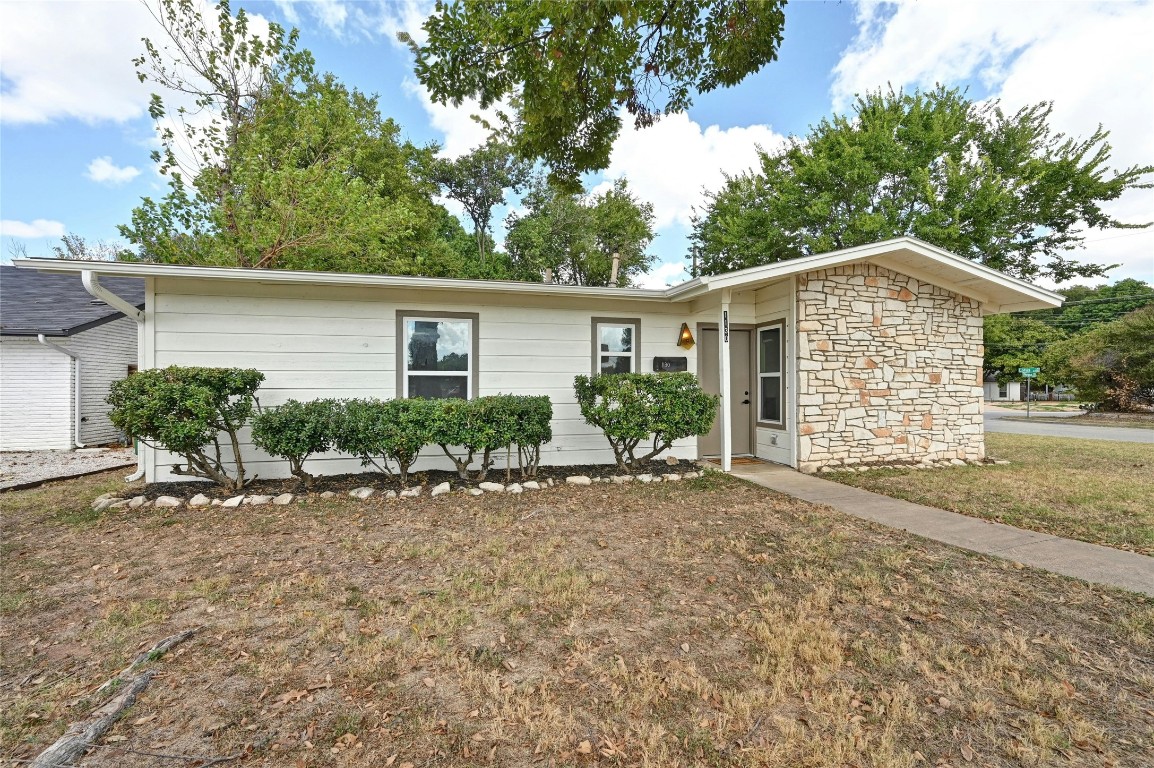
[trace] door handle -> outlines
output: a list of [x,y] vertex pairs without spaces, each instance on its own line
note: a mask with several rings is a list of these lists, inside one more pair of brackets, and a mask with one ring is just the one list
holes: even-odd
[[749,404],[752,402],[748,399],[746,399],[742,401],[742,404]]

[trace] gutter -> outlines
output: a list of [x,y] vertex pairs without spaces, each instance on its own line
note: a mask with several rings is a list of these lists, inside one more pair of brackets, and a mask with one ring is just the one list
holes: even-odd
[[73,442],[75,448],[83,448],[87,446],[81,440],[82,396],[81,361],[80,356],[76,353],[55,343],[49,342],[44,334],[40,333],[37,337],[40,344],[44,346],[55,350],[71,358],[73,366],[74,386],[74,419]]
[[[116,309],[135,321],[140,328],[144,325],[145,313],[122,297],[110,291],[99,283],[98,274],[94,271],[85,269],[81,271],[82,284],[88,293],[98,299],[104,301],[107,305]],[[130,475],[125,477],[125,482],[133,482],[144,477],[145,471],[143,451],[138,457],[137,471]],[[138,348],[138,362],[140,353]],[[79,367],[79,359],[76,363]]]

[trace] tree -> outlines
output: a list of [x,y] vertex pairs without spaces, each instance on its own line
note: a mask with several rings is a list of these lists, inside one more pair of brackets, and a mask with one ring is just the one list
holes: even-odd
[[[169,38],[162,47],[146,40],[146,55],[136,60],[140,77],[175,93],[193,96],[201,115],[195,120],[183,109],[174,110],[178,125],[161,128],[163,148],[153,156],[170,180],[168,194],[158,202],[146,197],[120,232],[139,248],[142,258],[169,263],[438,275],[450,271],[456,254],[440,236],[443,209],[432,202],[433,185],[418,179],[418,171],[432,161],[434,148],[419,149],[399,140],[400,126],[380,116],[376,99],[342,85],[331,75],[316,74],[311,53],[296,50],[296,32],[286,35],[274,24],[264,38],[248,34],[248,20],[243,10],[232,16],[227,1],[219,4],[214,25],[203,19],[192,0],[163,0],[155,12]],[[172,111],[155,95],[151,112],[160,126]]]
[[505,189],[519,191],[529,179],[530,165],[512,155],[512,148],[506,143],[491,141],[454,160],[440,159],[434,161],[430,174],[432,180],[440,186],[445,196],[461,203],[472,222],[480,261],[485,262],[491,235],[490,228],[493,208],[505,202]]
[[61,245],[53,246],[52,250],[56,258],[75,260],[106,261],[115,261],[131,256],[131,252],[119,244],[102,240],[90,242],[82,236],[75,234],[65,234],[61,239]]
[[1078,333],[1115,320],[1154,301],[1154,287],[1143,281],[1128,277],[1110,285],[1091,287],[1075,285],[1058,291],[1065,296],[1065,301],[1061,307],[1022,313],[1022,317],[1029,317],[1071,333]]
[[1114,411],[1148,411],[1154,408],[1154,305],[1149,305],[1117,320],[1048,347],[1042,364],[1064,382],[1075,387],[1081,399],[1097,402],[1100,409]]
[[551,167],[553,181],[577,192],[580,173],[607,168],[613,143],[620,132],[623,106],[639,128],[652,125],[662,115],[688,109],[692,95],[736,84],[776,58],[784,24],[784,0],[638,0],[627,2],[575,2],[563,0],[497,4],[486,0],[440,1],[423,26],[428,42],[418,45],[404,32],[399,36],[414,51],[416,75],[435,101],[459,106],[465,98],[477,98],[483,110],[508,99],[513,109],[513,143],[522,158],[543,160]]
[[508,218],[505,245],[511,261],[513,273],[521,279],[538,279],[543,270],[550,269],[558,282],[576,285],[607,286],[611,283],[613,253],[617,253],[620,261],[616,285],[627,285],[649,269],[655,257],[644,252],[654,236],[652,204],[640,202],[630,191],[624,178],[616,181],[612,189],[593,196],[580,196],[555,187],[542,177],[538,177],[522,201],[529,212],[523,215],[513,214]]
[[996,376],[1000,383],[1020,378],[1018,368],[1042,366],[1039,383],[1062,384],[1063,380],[1054,376],[1055,372],[1042,365],[1042,359],[1048,347],[1066,337],[1062,331],[1037,319],[1016,315],[1003,314],[986,316],[984,323],[985,372]]
[[802,139],[794,137],[779,152],[760,151],[760,171],[730,178],[694,223],[693,243],[702,273],[713,274],[903,236],[914,236],[1024,280],[1047,276],[1056,281],[1104,275],[1108,265],[1074,263],[1063,253],[1082,244],[1086,229],[1137,228],[1148,226],[1122,223],[1101,207],[1130,189],[1149,187],[1154,166],[1136,166],[1116,172],[1109,169],[1110,146],[1101,127],[1085,140],[1068,137],[1049,128],[1050,104],[1044,102],[1007,115],[997,102],[976,104],[958,90],[939,87],[929,92],[874,92],[858,98],[852,115],[824,119]]

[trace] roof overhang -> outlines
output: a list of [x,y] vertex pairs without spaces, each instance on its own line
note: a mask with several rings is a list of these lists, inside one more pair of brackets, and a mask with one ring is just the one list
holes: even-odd
[[754,290],[804,273],[860,262],[869,263],[910,276],[982,302],[984,312],[990,314],[1059,307],[1065,299],[1062,295],[1013,277],[914,238],[904,237],[867,245],[779,262],[715,276],[703,276],[667,289],[671,299],[680,300],[698,298],[712,292],[727,289],[737,291]]
[[980,301],[986,314],[1060,307],[1065,297],[916,239],[904,237],[878,243],[784,261],[715,276],[702,276],[665,289],[610,288],[522,282],[303,271],[249,269],[122,262],[71,261],[56,259],[15,259],[15,266],[53,273],[91,273],[102,276],[223,280],[277,285],[350,286],[574,297],[665,302],[689,301],[725,290],[738,291],[754,290],[803,273],[866,261]]

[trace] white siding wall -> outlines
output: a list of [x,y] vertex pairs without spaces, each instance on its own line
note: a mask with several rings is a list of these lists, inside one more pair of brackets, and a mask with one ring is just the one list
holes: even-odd
[[65,354],[41,345],[36,338],[2,337],[0,341],[0,450],[16,450],[69,449],[73,447],[72,421],[74,410],[72,394],[72,360]]
[[137,323],[129,318],[123,317],[72,336],[64,345],[81,356],[81,441],[88,445],[101,445],[121,440],[122,435],[108,420],[109,406],[106,401],[111,383],[125,377],[129,366],[137,363]]
[[[373,397],[390,398],[396,395],[396,310],[467,312],[479,314],[479,395],[504,393],[549,395],[554,407],[553,442],[543,448],[543,464],[605,463],[613,460],[604,436],[582,420],[572,390],[573,377],[592,372],[592,317],[640,318],[640,371],[651,371],[653,356],[687,355],[694,371],[694,354],[675,346],[681,322],[689,318],[685,307],[656,302],[583,300],[554,297],[539,299],[535,306],[524,306],[525,297],[367,288],[314,288],[261,285],[236,286],[224,281],[155,280],[149,299],[144,366],[193,365],[254,367],[265,373],[267,379],[258,394],[262,405],[276,405],[290,399]],[[262,477],[287,476],[287,465],[254,449],[245,434],[246,468]],[[311,461],[309,471],[322,474],[362,471],[358,460],[331,454]],[[150,480],[175,479],[168,469],[175,459],[151,450],[145,454]],[[433,447],[419,467],[449,467],[439,448]],[[680,457],[696,457],[696,441],[681,441],[672,452]]]

